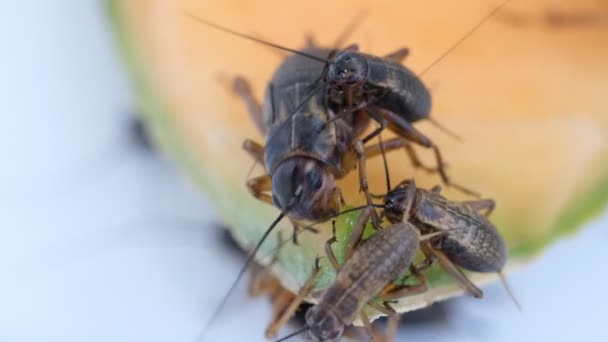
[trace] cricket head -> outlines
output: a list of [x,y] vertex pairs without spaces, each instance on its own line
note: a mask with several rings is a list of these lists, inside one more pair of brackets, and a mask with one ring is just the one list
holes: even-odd
[[311,340],[316,341],[331,342],[338,341],[343,334],[344,330],[344,323],[331,311],[321,305],[315,305],[308,310],[305,315],[305,319],[308,329],[308,336]]
[[339,212],[341,205],[341,198],[340,191],[336,185],[333,173],[320,161],[310,158],[298,156],[287,159],[277,166],[272,176],[272,182],[273,204],[282,210],[287,210],[288,214],[292,219],[317,221],[333,217]]
[[326,80],[331,85],[340,88],[352,88],[362,86],[367,78],[368,65],[366,59],[357,52],[353,51],[343,51],[336,54],[332,62],[328,67]]
[[384,199],[384,205],[385,207],[383,215],[393,224],[407,220],[416,195],[416,186],[414,180],[405,180],[399,184],[393,189],[387,193]]

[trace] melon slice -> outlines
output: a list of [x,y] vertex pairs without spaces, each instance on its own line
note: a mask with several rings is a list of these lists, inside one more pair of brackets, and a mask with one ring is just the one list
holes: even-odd
[[[417,126],[441,147],[453,179],[495,199],[498,206],[492,218],[510,245],[510,267],[529,261],[556,239],[575,232],[587,220],[602,211],[608,199],[608,103],[605,96],[608,82],[608,28],[595,25],[553,26],[541,20],[546,1],[513,2],[423,77],[434,93],[433,117],[465,139],[458,143],[424,121]],[[263,142],[240,101],[230,91],[226,81],[238,74],[250,79],[259,98],[274,69],[281,61],[276,51],[208,28],[186,17],[186,11],[294,48],[302,46],[304,33],[313,32],[320,43],[330,45],[347,21],[365,6],[362,1],[330,3],[315,0],[298,3],[297,15],[281,1],[225,1],[212,4],[199,1],[108,1],[115,33],[134,81],[142,113],[157,144],[211,197],[213,204],[243,248],[252,248],[279,210],[252,199],[244,185],[252,160],[241,149],[242,141],[247,137]],[[414,70],[422,70],[491,10],[493,5],[474,1],[446,2],[429,4],[417,2],[377,2],[350,40],[359,42],[363,51],[382,55],[407,44],[412,53],[405,63]],[[285,287],[295,292],[310,274],[314,258],[323,254],[322,248],[331,231],[326,224],[318,235],[302,234],[299,247],[287,244],[273,270]],[[460,289],[435,269],[430,276],[430,290],[425,294],[400,300],[397,308],[402,313],[460,293]],[[419,186],[429,187],[438,183],[438,177],[414,171],[401,151],[389,154],[393,182],[414,176]],[[553,3],[564,13],[606,11],[607,4],[597,1],[572,2],[561,0]],[[339,183],[350,205],[362,203],[355,173]],[[385,190],[381,161],[370,160],[368,167],[372,189]],[[355,214],[339,219],[337,254],[343,256],[343,243],[356,218]],[[259,254],[258,262],[267,262],[278,242],[272,237]],[[335,274],[325,263],[317,289],[327,286]],[[508,15],[514,13],[531,19],[521,26]],[[484,283],[494,277],[473,274],[473,281]],[[456,200],[464,196],[447,188],[445,195]],[[419,150],[427,163],[432,163],[430,152]],[[284,222],[281,228],[287,237],[292,227]]]

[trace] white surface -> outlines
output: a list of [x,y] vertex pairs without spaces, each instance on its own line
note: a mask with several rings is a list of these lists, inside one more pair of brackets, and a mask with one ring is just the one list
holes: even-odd
[[[235,275],[242,259],[227,250],[220,240],[202,195],[177,176],[171,166],[128,145],[125,127],[132,100],[100,3],[89,1],[39,2],[13,2],[0,14],[0,34],[5,48],[0,56],[2,111],[0,204],[0,341],[152,341],[194,342],[211,310]],[[405,325],[400,341],[534,341],[602,340],[608,304],[605,267],[608,218],[606,214],[577,237],[555,245],[541,261],[509,277],[525,311],[518,313],[499,286],[488,287],[485,301],[462,298],[452,302],[449,316],[436,325]],[[216,341],[263,341],[263,328],[270,315],[267,300],[249,300],[241,287],[208,337]]]

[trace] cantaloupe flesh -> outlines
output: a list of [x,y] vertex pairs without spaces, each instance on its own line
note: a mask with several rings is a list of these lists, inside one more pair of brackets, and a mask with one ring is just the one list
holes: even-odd
[[[557,9],[565,13],[606,13],[608,4],[600,1],[553,1],[550,6],[543,1],[514,1],[422,77],[433,91],[433,117],[465,139],[459,143],[424,121],[416,126],[442,148],[452,179],[496,200],[497,207],[491,218],[508,241],[512,266],[530,259],[558,237],[575,231],[583,222],[604,209],[608,197],[608,82],[608,27],[595,25],[555,28],[539,20],[524,26],[512,26],[504,14],[517,13],[540,19],[546,9]],[[306,33],[311,31],[322,45],[330,45],[348,21],[362,8],[369,13],[349,41],[359,43],[363,51],[381,55],[406,45],[412,52],[404,64],[420,72],[489,12],[495,4],[477,1],[413,2],[377,2],[372,6],[356,0],[338,4],[319,1],[300,2],[297,9],[280,1],[226,1],[209,4],[198,1],[109,1],[113,24],[134,78],[142,111],[158,144],[208,193],[219,213],[244,248],[252,247],[279,211],[250,197],[244,185],[252,159],[241,150],[242,139],[251,138],[263,143],[240,100],[232,94],[227,83],[235,74],[249,78],[259,100],[266,84],[281,60],[276,51],[203,26],[184,15],[186,11],[236,29],[292,47],[301,47]],[[327,224],[320,227],[322,234],[302,234],[300,247],[286,246],[273,270],[286,287],[294,291],[308,278],[315,256],[323,255],[322,246],[331,233]],[[431,289],[423,295],[402,299],[398,311],[411,310],[462,292],[435,269],[430,278]],[[414,176],[419,186],[429,187],[440,182],[437,176],[414,171],[402,151],[389,154],[392,183]],[[339,183],[350,205],[362,204],[355,172]],[[381,160],[369,160],[368,171],[374,193],[386,190]],[[342,255],[346,237],[354,219],[353,215],[339,219],[337,253]],[[317,289],[323,289],[333,278],[333,270],[325,263]],[[265,262],[278,241],[273,236],[261,251],[259,260]],[[464,195],[446,188],[446,197],[463,200]],[[432,154],[418,148],[426,164],[433,164]],[[284,237],[291,232],[290,224],[283,222]],[[482,282],[490,278],[474,275],[475,281]]]

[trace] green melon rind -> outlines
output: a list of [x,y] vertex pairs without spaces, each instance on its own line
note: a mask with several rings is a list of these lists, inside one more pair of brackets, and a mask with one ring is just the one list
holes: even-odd
[[[551,230],[554,234],[548,235],[543,239],[533,240],[522,244],[510,252],[515,256],[522,255],[530,255],[537,254],[550,244],[556,240],[574,234],[587,222],[605,212],[608,202],[608,177],[598,177],[597,181],[586,191],[579,195],[574,197],[563,211],[557,218]],[[604,175],[608,175],[607,171]]]
[[[157,146],[186,171],[191,178],[214,199],[225,200],[239,197],[239,192],[231,186],[214,181],[216,177],[210,168],[202,168],[201,160],[188,150],[187,143],[179,134],[175,122],[171,120],[171,108],[165,106],[154,92],[146,76],[145,64],[138,54],[135,42],[129,31],[118,0],[107,0],[107,9],[119,48],[133,81],[135,91],[146,126]],[[536,255],[558,238],[575,233],[583,224],[602,212],[608,203],[608,171],[604,177],[599,177],[589,191],[576,196],[563,211],[548,234],[543,238],[528,241],[511,250],[511,259],[520,264]],[[429,306],[433,301],[451,297],[460,292],[445,274],[435,270],[430,273],[428,278],[434,286],[432,294],[426,294]],[[297,264],[303,255],[295,255],[293,259],[288,257],[281,261],[284,270],[292,269],[294,273],[307,275],[310,271],[310,265]],[[246,222],[259,215],[254,206],[243,205],[239,208],[238,217],[233,217],[232,222]],[[256,230],[247,229],[245,233],[239,231],[237,238],[241,242],[252,241],[259,236]],[[324,286],[333,279],[334,273],[330,271],[321,275],[319,284]],[[345,223],[343,227],[338,226],[338,234],[345,237],[353,226]],[[475,280],[486,283],[493,277],[474,275]],[[336,253],[341,257],[346,247],[342,244],[336,244]],[[427,305],[418,305],[414,307],[405,307],[405,312]],[[224,205],[216,205],[220,210],[220,214],[229,214],[226,212],[222,213]],[[215,188],[216,183],[230,188]],[[376,313],[370,312],[370,317],[376,317]],[[348,221],[353,222],[352,216]]]

